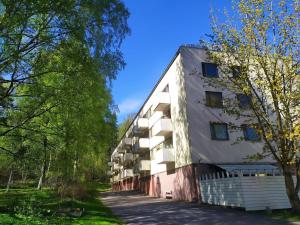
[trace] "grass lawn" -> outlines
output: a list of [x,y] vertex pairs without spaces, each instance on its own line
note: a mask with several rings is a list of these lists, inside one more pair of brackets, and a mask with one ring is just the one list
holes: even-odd
[[272,212],[258,211],[254,213],[256,213],[268,216],[272,218],[277,219],[293,222],[299,222],[300,220],[300,215],[292,212],[290,209],[283,209],[281,210],[273,210]]
[[[112,213],[110,209],[104,206],[98,196],[98,191],[104,191],[110,186],[106,184],[90,184],[96,192],[92,195],[96,197],[91,197],[84,200],[76,200],[66,199],[62,200],[49,189],[38,191],[32,188],[20,189],[11,189],[9,193],[4,193],[4,189],[0,189],[0,225],[24,225],[28,224],[33,225],[60,224],[64,225],[71,224],[85,224],[94,225],[123,224],[119,218]],[[54,215],[58,208],[68,208],[84,208],[85,210],[83,215],[79,218],[65,217]]]

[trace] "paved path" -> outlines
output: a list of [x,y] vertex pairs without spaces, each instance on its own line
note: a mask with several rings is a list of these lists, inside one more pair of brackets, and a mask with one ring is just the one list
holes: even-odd
[[111,192],[101,193],[101,197],[104,204],[111,208],[113,212],[121,217],[125,223],[129,224],[140,225],[160,224],[167,225],[195,225],[193,224],[202,225],[271,225],[298,224],[296,223],[291,223],[273,220],[268,217],[245,212],[241,210],[224,208],[215,206],[200,205],[195,203],[177,202],[169,200],[154,198],[135,192]]

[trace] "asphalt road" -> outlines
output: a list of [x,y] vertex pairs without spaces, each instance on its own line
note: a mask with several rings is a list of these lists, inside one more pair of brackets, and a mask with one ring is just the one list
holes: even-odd
[[215,206],[202,205],[195,203],[180,202],[169,200],[150,197],[136,192],[129,191],[125,192],[109,192],[101,193],[101,198],[104,204],[112,209],[113,212],[121,217],[126,224],[143,225],[157,224],[168,225],[192,225],[196,224],[203,225],[277,225],[300,224],[300,223],[292,223],[274,220],[266,216],[256,214],[243,211],[244,210],[233,209]]

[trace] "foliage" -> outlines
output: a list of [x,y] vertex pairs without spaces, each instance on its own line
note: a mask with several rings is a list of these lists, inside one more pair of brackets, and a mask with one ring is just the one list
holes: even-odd
[[[224,110],[231,115],[236,116],[236,122],[233,126],[239,128],[244,124],[248,124],[256,129],[262,137],[264,144],[263,152],[257,155],[257,159],[271,156],[278,162],[284,173],[288,195],[293,209],[300,211],[300,202],[298,194],[300,187],[300,160],[299,156],[300,148],[300,79],[299,75],[300,67],[300,60],[299,18],[300,10],[299,1],[289,0],[276,1],[272,0],[243,0],[234,2],[232,12],[225,14],[226,21],[218,21],[217,17],[212,16],[212,29],[213,33],[210,37],[210,41],[204,44],[207,49],[212,60],[219,65],[222,79],[214,80],[215,85],[224,87],[233,93],[241,93],[251,98],[250,107],[246,110],[241,110],[238,106],[238,101],[228,97]],[[292,180],[292,171],[296,172],[297,178],[296,185]]]
[[136,114],[128,114],[126,118],[119,124],[118,129],[118,140],[122,140],[121,139],[129,127],[132,122],[133,122],[135,115]]
[[44,182],[56,187],[75,184],[87,180],[106,177],[106,164],[109,148],[116,138],[116,119],[114,106],[110,91],[110,82],[115,78],[118,71],[125,66],[120,50],[120,46],[124,38],[129,32],[127,21],[129,14],[123,3],[118,0],[109,1],[105,0],[88,1],[74,0],[61,1],[43,0],[37,1],[19,0],[17,1],[2,1],[4,11],[0,16],[0,104],[0,153],[1,161],[0,168],[6,179],[12,171],[14,180],[37,179],[39,189]]
[[[98,195],[81,200],[66,200],[62,201],[53,191],[49,190],[37,191],[33,189],[16,189],[8,193],[4,193],[4,191],[0,189],[0,195],[1,199],[0,204],[0,224],[52,224],[101,224],[122,224],[119,218],[114,215],[109,209],[102,204],[100,200],[95,197]],[[56,210],[63,207],[84,208],[85,210],[85,214],[79,218],[61,217],[53,215]],[[104,184],[88,183],[87,189],[91,192],[97,193],[95,191],[98,186],[107,186]],[[22,208],[16,212],[7,210],[7,206],[12,202],[14,203],[14,208]]]

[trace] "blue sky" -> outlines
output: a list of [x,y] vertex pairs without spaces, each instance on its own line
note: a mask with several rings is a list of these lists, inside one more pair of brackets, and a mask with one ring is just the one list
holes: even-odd
[[228,8],[230,5],[230,0],[124,0],[125,5],[127,6],[131,14],[128,22],[132,32],[125,40],[122,47],[122,51],[127,65],[124,70],[120,71],[116,79],[113,83],[112,93],[115,103],[119,106],[118,122],[120,122],[130,113],[137,112],[144,101],[156,83],[173,56],[180,45],[185,44],[197,44],[201,38],[204,38],[205,34],[210,33],[210,23],[209,16],[211,8],[218,9]]

